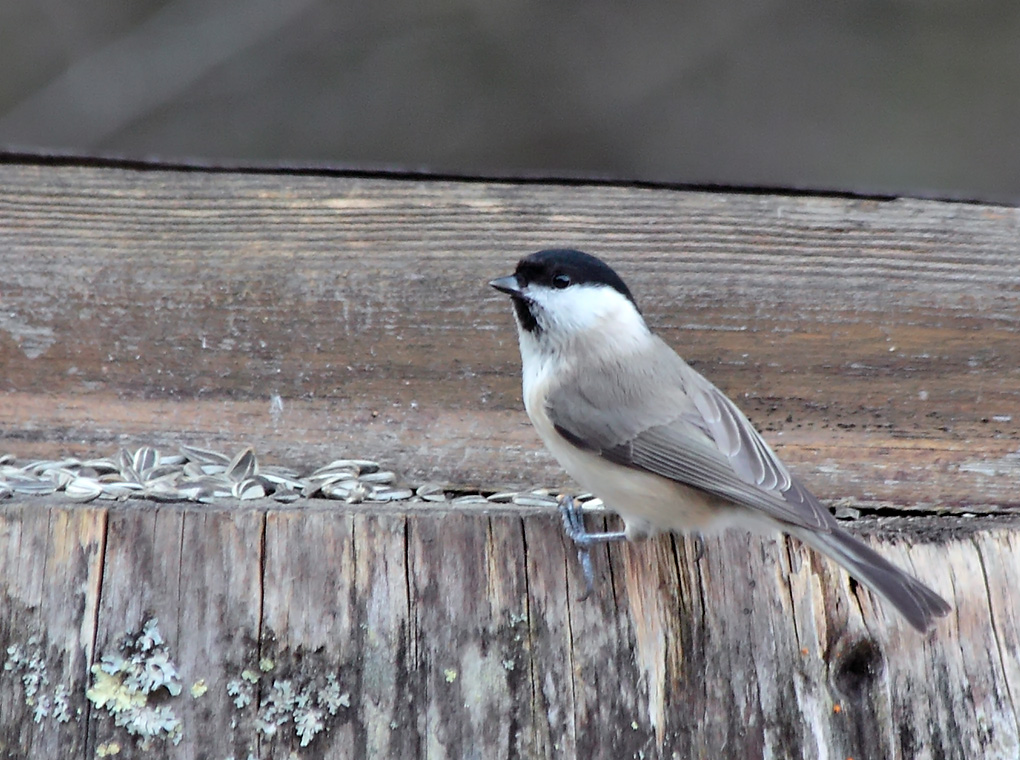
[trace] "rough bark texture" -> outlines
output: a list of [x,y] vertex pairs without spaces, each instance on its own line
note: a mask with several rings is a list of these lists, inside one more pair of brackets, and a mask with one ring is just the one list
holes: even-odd
[[[791,540],[731,533],[709,540],[700,562],[691,539],[667,537],[596,553],[597,594],[583,603],[574,550],[563,543],[556,516],[538,510],[335,506],[71,505],[54,498],[0,502],[0,658],[0,757],[91,757],[120,749],[123,756],[209,757],[686,757],[1015,758],[1020,750],[1020,601],[1017,482],[1020,474],[1020,212],[1011,208],[902,200],[693,192],[605,186],[495,183],[0,164],[0,449],[27,458],[109,454],[120,445],[189,443],[229,449],[251,442],[266,459],[308,468],[345,454],[381,460],[412,482],[431,478],[462,488],[569,484],[541,448],[521,409],[516,341],[507,304],[484,284],[533,249],[559,244],[585,248],[609,260],[629,282],[650,323],[692,363],[733,396],[814,492],[865,512],[855,525],[883,554],[927,581],[955,607],[930,637],[921,637],[828,562]],[[183,691],[154,688],[143,709],[169,708],[179,723],[180,744],[134,737],[85,694],[103,658],[138,650],[154,618]]]

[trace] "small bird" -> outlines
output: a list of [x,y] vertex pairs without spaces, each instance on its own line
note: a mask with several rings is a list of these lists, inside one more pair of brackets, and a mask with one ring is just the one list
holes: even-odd
[[[734,526],[750,529],[775,528],[794,536],[841,565],[848,573],[894,606],[917,630],[926,631],[951,609],[941,597],[842,529],[826,508],[787,469],[737,406],[648,328],[628,287],[612,268],[598,258],[576,250],[555,249],[536,252],[520,260],[513,274],[488,283],[512,298],[522,360],[523,398],[527,413],[545,445],[573,479],[623,517],[625,531],[587,534],[579,511],[568,496],[563,503],[565,525],[584,563],[591,543],[646,537],[661,531],[704,531]],[[589,563],[584,567],[590,590],[591,572]]]

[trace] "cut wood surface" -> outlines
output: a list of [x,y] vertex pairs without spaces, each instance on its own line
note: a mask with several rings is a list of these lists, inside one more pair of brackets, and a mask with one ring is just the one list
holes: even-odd
[[[307,470],[341,456],[375,458],[411,484],[436,480],[458,490],[572,486],[539,443],[520,405],[519,359],[509,306],[485,284],[536,248],[571,245],[598,254],[622,273],[654,329],[739,403],[787,462],[823,500],[855,508],[867,517],[851,524],[887,557],[923,578],[955,607],[929,637],[920,636],[835,567],[792,540],[732,533],[709,538],[700,562],[689,537],[664,538],[596,553],[596,595],[581,603],[577,562],[552,513],[501,506],[278,504],[71,504],[56,497],[0,500],[0,688],[0,757],[287,757],[689,757],[1016,758],[1020,752],[1020,601],[1020,495],[1020,212],[1013,208],[895,199],[682,191],[652,188],[0,163],[0,449],[19,458],[110,455],[121,446],[190,444],[228,450],[252,443],[262,458]],[[146,743],[120,725],[108,705],[140,699],[115,684],[132,656],[180,693],[157,686],[139,708],[161,738]]]
[[[117,745],[130,757],[332,757],[883,757],[1014,758],[1019,745],[1014,694],[1020,678],[1018,659],[1020,548],[1017,520],[944,524],[947,518],[912,518],[907,525],[864,534],[886,557],[926,578],[955,608],[930,636],[922,637],[826,561],[796,542],[734,533],[709,539],[699,562],[693,540],[666,537],[595,553],[597,589],[592,599],[578,601],[584,583],[554,514],[495,506],[484,509],[344,507],[76,506],[43,499],[0,508],[0,576],[4,581],[0,643],[34,654],[33,668],[46,679],[26,700],[25,667],[0,672],[0,756],[90,758]],[[159,738],[146,748],[85,697],[89,662],[104,662],[155,618],[182,691],[174,697],[157,688],[139,711],[162,705],[182,726],[179,745]],[[338,689],[335,715],[317,700],[332,676]],[[62,685],[68,697],[67,723],[55,719],[52,699]],[[297,726],[318,710],[318,728],[304,746]]]

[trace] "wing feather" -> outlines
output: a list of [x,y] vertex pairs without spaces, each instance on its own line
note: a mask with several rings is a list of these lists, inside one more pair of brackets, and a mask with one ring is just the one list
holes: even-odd
[[[604,369],[597,378],[579,374],[549,395],[546,411],[558,432],[576,445],[595,452],[614,463],[646,471],[704,490],[764,513],[782,522],[814,530],[827,530],[833,521],[826,508],[795,479],[732,401],[686,363],[658,338],[650,351]],[[673,377],[674,383],[662,383],[663,377]],[[654,389],[638,395],[635,389]],[[656,385],[650,386],[648,378],[655,377]]]

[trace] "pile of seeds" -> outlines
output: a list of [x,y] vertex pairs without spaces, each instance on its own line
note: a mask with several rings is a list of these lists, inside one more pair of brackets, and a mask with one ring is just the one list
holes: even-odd
[[[184,445],[171,454],[146,445],[132,453],[122,449],[112,457],[89,459],[36,460],[19,466],[11,454],[0,456],[0,499],[15,495],[47,495],[59,493],[76,502],[86,502],[96,499],[144,499],[158,501],[190,501],[208,503],[221,499],[240,500],[271,498],[286,504],[304,498],[325,498],[349,503],[407,501],[461,504],[511,503],[521,506],[556,507],[556,496],[547,489],[487,494],[460,494],[429,482],[414,488],[398,486],[396,473],[382,469],[378,462],[365,459],[338,459],[305,475],[287,467],[260,464],[253,449],[248,446],[232,457],[219,452]],[[588,495],[579,498],[590,508],[599,504]]]

